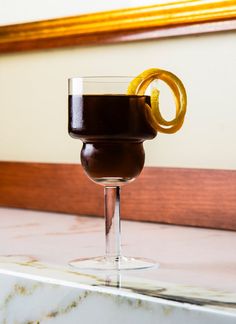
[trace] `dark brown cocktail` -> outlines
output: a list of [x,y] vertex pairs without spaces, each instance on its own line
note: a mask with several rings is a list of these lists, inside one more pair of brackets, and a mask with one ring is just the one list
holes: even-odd
[[[158,69],[149,69],[134,78],[125,76],[78,77],[69,79],[69,134],[74,138],[82,140],[81,161],[83,168],[90,179],[104,186],[105,242],[105,255],[93,257],[86,257],[71,261],[70,265],[76,268],[94,270],[129,270],[150,268],[157,265],[155,261],[140,257],[124,256],[121,251],[120,206],[120,186],[136,178],[143,169],[145,156],[143,142],[156,136],[157,132],[168,133],[174,133],[182,126],[186,110],[186,93],[181,81],[176,76],[170,72]],[[176,109],[176,116],[171,120],[164,119],[159,108],[159,92],[156,81],[160,79],[165,82],[171,89],[175,97]],[[96,197],[85,197],[89,201]]]
[[156,135],[156,131],[149,124],[147,118],[147,104],[150,104],[150,96],[130,95],[69,95],[69,132],[72,137],[81,139],[83,142],[83,147],[81,153],[81,162],[84,169],[90,178],[97,182],[126,182],[138,176],[143,167],[145,154],[143,147],[143,141],[147,139],[153,139]]

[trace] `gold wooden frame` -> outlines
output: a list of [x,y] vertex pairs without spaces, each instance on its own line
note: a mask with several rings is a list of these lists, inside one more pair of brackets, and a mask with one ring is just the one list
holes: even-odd
[[34,22],[4,26],[0,27],[0,51],[5,52],[36,49],[91,44],[108,43],[126,41],[138,40],[181,35],[226,30],[236,29],[236,4],[235,0],[183,0],[175,3],[171,2],[164,4],[102,12],[71,17],[67,17]]

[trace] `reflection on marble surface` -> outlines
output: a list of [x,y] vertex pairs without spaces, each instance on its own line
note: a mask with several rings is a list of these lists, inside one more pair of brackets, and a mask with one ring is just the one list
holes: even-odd
[[[154,258],[160,261],[161,265],[160,269],[140,271],[104,272],[79,272],[67,265],[69,260],[77,257],[97,255],[103,252],[103,219],[7,209],[0,209],[0,323],[21,323],[25,324],[48,323],[128,323],[187,323],[214,323],[219,324],[236,323],[236,256],[233,248],[236,242],[236,234],[232,232],[133,222],[124,222],[123,228],[125,236],[123,249],[129,254]],[[142,234],[142,245],[139,241]]]

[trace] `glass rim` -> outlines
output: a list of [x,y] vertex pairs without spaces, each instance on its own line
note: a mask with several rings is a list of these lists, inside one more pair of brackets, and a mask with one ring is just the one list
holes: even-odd
[[[132,80],[140,77],[135,76],[123,75],[103,75],[99,76],[77,76],[68,78],[68,81],[71,82],[80,80],[81,81],[85,82],[89,82],[101,80],[110,80],[114,79],[115,80],[120,81],[124,80],[124,82],[127,82],[127,80]],[[141,76],[140,79],[143,79]]]
[[104,93],[104,92],[113,94],[118,93],[126,94],[130,86],[135,88],[135,85],[133,87],[133,80],[135,84],[142,84],[145,79],[142,77],[125,76],[120,75],[116,76],[108,75],[98,75],[96,76],[82,76],[72,77],[68,79],[68,91],[69,95],[93,94],[97,93],[98,94]]

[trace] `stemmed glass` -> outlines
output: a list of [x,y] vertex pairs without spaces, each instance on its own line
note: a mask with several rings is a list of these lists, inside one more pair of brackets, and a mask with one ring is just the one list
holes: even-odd
[[153,139],[156,135],[156,130],[148,123],[147,109],[146,105],[150,105],[150,96],[146,95],[131,95],[127,94],[127,88],[134,77],[79,77],[69,79],[69,134],[74,138],[82,140],[83,144],[81,152],[81,163],[87,176],[96,183],[104,186],[105,214],[105,241],[106,247],[105,256],[74,260],[70,262],[71,266],[81,269],[97,269],[112,270],[135,269],[149,268],[155,265],[154,261],[143,258],[126,257],[121,254],[121,246],[120,207],[120,187],[134,180],[140,173],[144,165],[145,154],[143,146],[144,140]]

